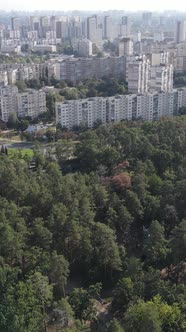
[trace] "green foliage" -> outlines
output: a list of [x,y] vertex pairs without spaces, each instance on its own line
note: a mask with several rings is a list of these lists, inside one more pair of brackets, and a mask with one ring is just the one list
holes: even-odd
[[19,121],[16,113],[14,112],[15,113],[10,113],[7,124],[7,127],[11,129],[17,129],[18,123]]
[[134,290],[134,286],[130,278],[122,278],[118,283],[114,292],[114,295],[112,305],[112,309],[115,314],[116,315],[121,318],[123,317],[125,312],[130,304],[134,300],[135,296]]
[[175,332],[180,331],[184,331],[186,326],[186,322],[182,319],[180,310],[176,304],[171,306],[161,301],[162,298],[156,297],[154,299],[145,303],[144,301],[140,301],[136,304],[130,307],[127,312],[125,318],[125,328],[127,332],[133,331],[140,332],[147,331],[164,332],[168,332],[170,331]]
[[114,320],[110,322],[108,329],[108,332],[124,332],[124,329],[120,326],[119,322],[115,319]]
[[[120,331],[124,325],[124,331],[150,331],[181,332],[185,331],[185,305],[186,299],[185,276],[185,228],[186,212],[185,208],[186,196],[186,127],[184,117],[151,123],[129,122],[100,126],[92,130],[73,134],[63,130],[61,141],[50,146],[50,153],[44,155],[42,146],[36,142],[32,155],[29,150],[25,153],[8,151],[8,155],[2,152],[0,160],[0,331],[20,332],[39,332],[45,330],[53,311],[59,309],[74,323],[74,327],[69,327],[69,331],[93,331],[93,326],[98,326],[101,319],[106,320],[103,328]],[[35,163],[34,171],[30,169],[28,161],[31,157]],[[78,91],[83,91],[84,85],[79,82]],[[47,102],[52,106],[54,101],[52,95]],[[109,304],[103,299],[110,296]],[[94,88],[93,81],[88,87]],[[104,286],[101,292],[100,283]],[[108,320],[113,322],[108,326]],[[71,144],[73,138],[73,148]]]
[[178,263],[185,260],[186,246],[186,219],[184,219],[180,224],[173,229],[172,234],[170,241],[170,245],[172,252],[172,254],[176,262]]
[[17,80],[16,83],[17,89],[18,87],[19,92],[24,92],[27,88],[27,87],[26,83],[22,80]]
[[96,284],[98,285],[91,286],[86,290],[82,288],[74,289],[71,294],[69,300],[70,303],[74,311],[76,318],[80,319],[81,321],[86,320],[92,320],[96,318],[96,309],[95,302],[94,298],[98,296],[99,296],[101,288],[101,284]]
[[56,254],[58,253],[54,252],[51,259],[50,274],[50,278],[52,282],[56,287],[56,291],[59,297],[66,295],[65,294],[65,288],[67,281],[67,280],[69,273],[69,265],[67,260],[62,255],[58,255]]
[[159,262],[163,262],[165,265],[165,260],[168,253],[167,242],[164,236],[164,227],[157,221],[153,221],[150,226],[148,230],[148,234],[145,241],[144,242],[144,253],[147,257],[147,262],[154,265],[154,263],[157,267]]
[[[68,82],[57,82],[56,84],[56,88],[61,88],[60,95],[64,97],[65,99],[69,100],[99,96],[111,96],[119,94],[123,94],[127,93],[127,91],[126,82],[112,78],[103,78],[98,80],[94,79],[87,80],[82,82],[82,81],[78,82],[76,86],[74,87]],[[100,51],[97,55],[101,58],[102,54]],[[68,86],[65,85],[68,84]]]

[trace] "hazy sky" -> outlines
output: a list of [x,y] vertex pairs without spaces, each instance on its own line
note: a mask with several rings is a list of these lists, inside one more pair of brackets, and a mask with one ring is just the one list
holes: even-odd
[[0,10],[73,10],[77,9],[82,10],[107,10],[111,9],[134,10],[155,10],[159,11],[176,9],[180,11],[186,10],[186,1],[184,0],[138,0],[109,0],[48,0],[0,0]]

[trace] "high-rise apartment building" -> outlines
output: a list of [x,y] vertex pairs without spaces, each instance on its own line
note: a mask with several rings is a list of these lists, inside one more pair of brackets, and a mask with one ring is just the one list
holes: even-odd
[[124,38],[120,40],[119,45],[119,56],[128,56],[133,55],[133,40],[129,38]]
[[128,88],[129,92],[134,93],[147,93],[149,90],[150,67],[150,61],[144,56],[143,56],[133,60],[129,61],[127,65],[128,75]]
[[19,30],[20,28],[20,18],[18,17],[12,17],[11,20],[11,29],[14,30]]
[[149,83],[150,88],[150,92],[157,92],[164,91],[169,92],[173,90],[173,66],[171,65],[161,65],[159,66],[151,66],[150,71],[150,85]]
[[40,18],[40,37],[42,38],[46,38],[46,33],[50,31],[51,29],[51,24],[50,17],[48,16],[43,16],[41,17]]
[[10,114],[12,113],[16,113],[20,117],[24,117],[28,116],[32,118],[32,119],[36,118],[40,114],[46,112],[46,93],[41,90],[28,89],[28,90],[22,93],[19,93],[17,87],[15,86],[8,86],[0,88],[0,119],[6,122],[7,122]]
[[93,52],[92,54],[92,42],[89,40],[85,38],[84,39],[80,39],[78,43],[78,52],[79,56],[85,57],[89,57],[92,56]]
[[0,87],[3,86],[9,85],[8,84],[8,76],[7,71],[2,70],[1,72],[0,70]]
[[112,18],[109,16],[105,16],[104,19],[104,39],[111,40],[112,40],[113,35],[112,32]]
[[151,26],[152,22],[152,12],[144,12],[142,16],[142,22],[144,26],[149,27]]
[[125,79],[126,75],[126,57],[113,57],[97,58],[92,58],[72,58],[60,61],[56,65],[56,78],[59,80],[70,80],[75,83],[82,80],[93,78],[113,77],[117,78],[121,78]]
[[164,41],[164,32],[162,31],[156,31],[158,32],[154,32],[154,37],[153,38],[154,42],[160,42]]
[[93,42],[97,42],[99,40],[97,24],[97,16],[95,15],[91,17],[88,17],[87,20],[87,35],[88,39],[92,41]]
[[67,39],[69,36],[68,22],[62,20],[60,21],[56,21],[56,38],[61,39]]
[[37,31],[39,34],[40,24],[40,18],[37,16],[32,16],[30,17],[31,31]]
[[131,25],[129,17],[125,16],[124,17],[123,15],[122,20],[120,27],[120,35],[123,37],[130,37],[131,31]]
[[175,71],[177,73],[181,73],[186,72],[186,44],[184,43],[180,43],[182,44],[177,45],[176,54]]
[[179,113],[178,112],[181,107],[186,106],[186,89],[176,89],[170,92],[163,92],[157,93],[122,95],[111,97],[99,97],[77,100],[73,100],[62,102],[56,102],[55,106],[56,118],[56,124],[59,124],[63,127],[70,129],[82,125],[92,128],[96,122],[106,123],[109,122],[116,122],[124,120],[132,120],[141,119],[147,121],[157,120],[164,116],[172,116]]
[[175,41],[177,44],[182,43],[186,41],[186,21],[178,21],[177,20],[176,25]]
[[28,90],[22,93],[17,94],[17,112],[18,116],[23,117],[29,116],[33,119],[37,117],[38,117],[38,115],[43,113],[46,112],[46,93],[41,90],[28,89]]
[[4,121],[5,122],[7,122],[10,114],[13,113],[17,112],[17,102],[18,88],[15,86],[7,86],[5,87],[1,87],[0,90],[0,119]]

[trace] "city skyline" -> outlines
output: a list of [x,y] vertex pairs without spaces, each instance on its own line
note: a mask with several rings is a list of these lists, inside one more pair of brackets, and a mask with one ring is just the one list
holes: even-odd
[[22,11],[27,10],[25,11],[44,10],[62,10],[66,11],[71,10],[88,10],[92,11],[92,10],[96,11],[103,10],[123,10],[136,11],[140,10],[140,11],[144,10],[159,11],[161,12],[167,10],[171,10],[186,11],[186,2],[185,4],[180,0],[174,0],[170,2],[166,0],[162,3],[162,1],[158,0],[152,3],[147,0],[137,1],[138,0],[133,0],[125,4],[122,0],[116,0],[112,3],[108,4],[108,1],[104,0],[100,3],[100,1],[96,0],[90,3],[90,2],[83,0],[70,0],[64,4],[59,0],[54,0],[51,2],[46,3],[46,1],[42,0],[38,1],[34,0],[30,3],[26,2],[22,0],[8,0],[2,4],[1,3],[0,10],[12,11],[10,10],[18,11]]

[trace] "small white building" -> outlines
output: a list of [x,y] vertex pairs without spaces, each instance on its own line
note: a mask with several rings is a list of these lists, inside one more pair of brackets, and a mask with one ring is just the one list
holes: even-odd
[[34,46],[33,49],[34,52],[39,52],[43,53],[47,52],[51,53],[56,52],[56,45],[47,45],[47,44],[45,45],[41,44],[43,45],[38,44]]

